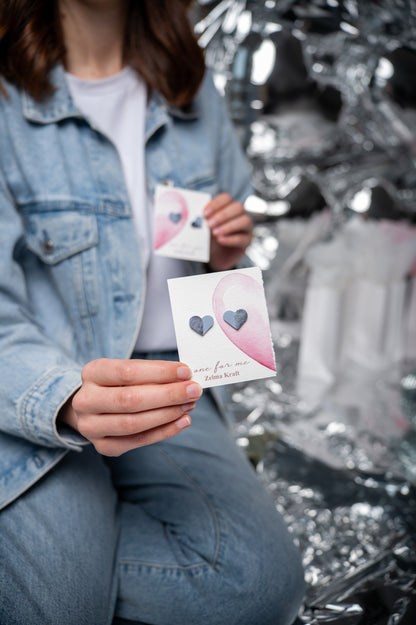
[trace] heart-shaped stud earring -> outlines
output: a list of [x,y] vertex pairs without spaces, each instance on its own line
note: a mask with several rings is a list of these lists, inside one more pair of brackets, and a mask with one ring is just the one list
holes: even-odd
[[223,315],[223,320],[236,330],[239,330],[244,324],[247,320],[248,316],[246,309],[239,309],[235,311],[235,312],[231,310],[227,310]]
[[169,218],[172,222],[176,224],[177,223],[181,220],[182,216],[181,213],[176,213],[173,212],[169,213]]
[[190,328],[203,337],[213,325],[214,322],[212,316],[207,315],[202,318],[199,316],[192,316],[189,321]]
[[192,227],[197,228],[201,228],[202,226],[202,217],[200,216],[198,216],[191,224]]
[[182,194],[177,189],[169,189],[168,191],[164,191],[156,197],[155,206],[156,210],[154,234],[154,249],[157,250],[176,237],[183,228],[187,222],[189,213],[187,203]]

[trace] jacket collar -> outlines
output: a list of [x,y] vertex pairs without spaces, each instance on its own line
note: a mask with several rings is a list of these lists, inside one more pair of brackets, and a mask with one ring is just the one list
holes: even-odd
[[[41,101],[34,100],[27,92],[22,92],[23,114],[30,121],[43,124],[55,123],[64,119],[75,117],[84,117],[76,106],[70,94],[62,65],[57,65],[52,71],[50,77],[54,90],[51,96]],[[146,122],[146,140],[168,122],[169,117],[174,117],[186,121],[190,121],[199,117],[198,111],[193,107],[187,113],[169,105],[159,93],[155,92],[151,95],[148,106]]]
[[50,79],[54,90],[51,96],[41,101],[34,100],[27,92],[22,92],[23,114],[30,121],[44,124],[53,123],[69,117],[79,117],[82,115],[75,105],[70,94],[65,77],[64,69],[61,65],[57,65],[51,72]]

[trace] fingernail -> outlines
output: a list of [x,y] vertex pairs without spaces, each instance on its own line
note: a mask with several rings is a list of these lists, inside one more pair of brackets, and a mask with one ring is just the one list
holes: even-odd
[[203,213],[205,218],[209,217],[212,213],[212,209],[209,204],[204,208]]
[[184,429],[187,427],[191,424],[191,420],[189,416],[187,415],[186,415],[177,420],[176,423],[179,429]]
[[198,383],[192,383],[187,386],[187,395],[189,399],[197,399],[201,396],[202,392],[202,389]]
[[189,368],[189,367],[182,365],[177,368],[177,375],[178,379],[182,380],[186,380],[190,378],[191,376],[191,372]]
[[184,413],[191,412],[195,407],[195,402],[191,402],[184,405],[182,405],[182,409]]

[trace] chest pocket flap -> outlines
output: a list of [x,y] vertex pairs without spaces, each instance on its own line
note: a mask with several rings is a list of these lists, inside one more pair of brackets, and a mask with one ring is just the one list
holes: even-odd
[[53,265],[97,245],[98,241],[98,232],[96,216],[92,214],[79,213],[78,211],[50,211],[39,213],[31,213],[26,215],[27,233],[27,247],[47,264]]

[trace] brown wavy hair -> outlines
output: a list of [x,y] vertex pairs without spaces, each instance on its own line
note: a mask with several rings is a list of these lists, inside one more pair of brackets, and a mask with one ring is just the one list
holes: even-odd
[[[182,107],[190,104],[201,82],[205,69],[204,56],[196,40],[187,13],[193,0],[130,0],[124,46],[124,59],[132,64],[145,80],[149,88],[160,92],[171,105]],[[28,92],[36,99],[40,100],[51,94],[53,90],[49,77],[51,69],[59,62],[65,64],[65,50],[56,0],[0,0],[0,75]]]

